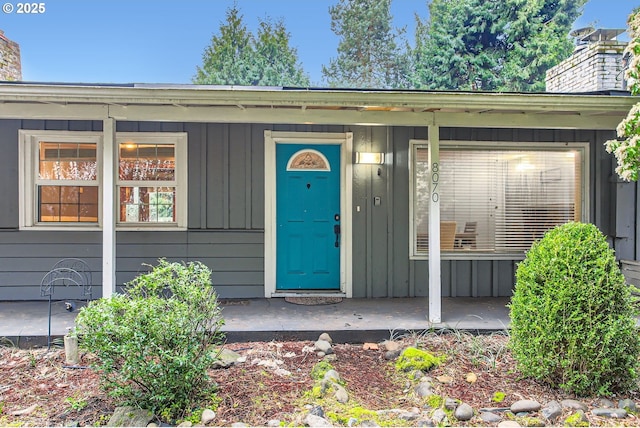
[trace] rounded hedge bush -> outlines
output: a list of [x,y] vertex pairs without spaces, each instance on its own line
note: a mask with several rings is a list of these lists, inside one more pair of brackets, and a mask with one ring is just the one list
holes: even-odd
[[113,397],[123,403],[151,410],[165,422],[172,422],[183,417],[202,402],[207,402],[214,397],[218,386],[207,374],[219,357],[218,348],[223,339],[221,328],[224,323],[215,291],[211,283],[211,270],[200,262],[174,263],[162,259],[151,271],[140,275],[127,284],[126,293],[94,301],[81,310],[76,320],[76,328],[82,349],[93,353],[98,357],[95,366],[101,374],[102,387]]
[[605,395],[618,391],[625,391],[636,387],[640,342],[636,326],[637,311],[630,290],[617,264],[615,257],[604,236],[593,224],[569,223],[548,231],[540,241],[535,243],[517,269],[515,291],[510,303],[511,327],[510,347],[522,374],[548,383],[552,386],[580,395]]

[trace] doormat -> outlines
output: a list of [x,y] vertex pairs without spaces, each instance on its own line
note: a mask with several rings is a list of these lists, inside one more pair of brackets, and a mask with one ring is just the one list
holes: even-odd
[[301,305],[323,305],[334,304],[342,302],[343,298],[341,297],[323,297],[319,296],[317,297],[285,297],[285,301],[289,303]]

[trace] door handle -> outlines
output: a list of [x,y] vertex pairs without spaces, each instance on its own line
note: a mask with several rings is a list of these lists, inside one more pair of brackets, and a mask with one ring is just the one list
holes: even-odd
[[337,249],[340,245],[340,236],[341,230],[340,225],[334,225],[334,232],[336,236],[335,246]]

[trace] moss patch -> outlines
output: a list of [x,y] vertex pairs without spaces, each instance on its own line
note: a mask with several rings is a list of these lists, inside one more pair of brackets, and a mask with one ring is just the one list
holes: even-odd
[[505,393],[500,391],[495,391],[492,397],[492,401],[496,403],[500,403],[503,402],[506,396],[506,394]]
[[334,368],[331,364],[325,361],[321,361],[314,365],[312,369],[311,374],[312,379],[316,380],[320,380],[324,378],[325,374],[330,370],[333,370]]
[[396,363],[396,369],[407,372],[414,370],[428,371],[434,367],[437,367],[444,359],[444,357],[437,357],[430,353],[413,347],[407,347],[399,357]]

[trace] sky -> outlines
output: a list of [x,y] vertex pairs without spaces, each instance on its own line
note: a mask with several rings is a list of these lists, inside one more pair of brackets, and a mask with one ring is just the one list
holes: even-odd
[[[26,12],[24,5],[33,5],[12,0],[0,0],[2,7],[0,14],[0,30],[4,31],[6,37],[20,44],[22,61],[23,80],[36,82],[189,84],[202,60],[202,54],[224,21],[226,10],[234,4],[233,0],[44,0],[38,13],[18,13],[19,9]],[[310,76],[313,86],[322,86],[322,65],[328,65],[331,58],[335,58],[339,40],[330,29],[329,7],[339,0],[235,0],[244,18],[245,24],[255,33],[259,18],[283,19],[290,34],[290,44],[296,48],[303,67]],[[581,16],[574,25],[574,29],[590,25],[599,28],[626,28],[626,20],[632,10],[640,5],[640,0],[589,0]],[[406,27],[408,39],[412,42],[416,15],[426,19],[428,12],[427,0],[392,0],[392,12],[395,27]]]

